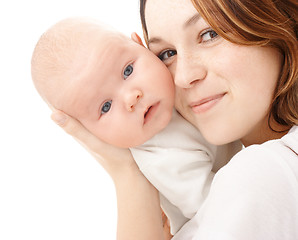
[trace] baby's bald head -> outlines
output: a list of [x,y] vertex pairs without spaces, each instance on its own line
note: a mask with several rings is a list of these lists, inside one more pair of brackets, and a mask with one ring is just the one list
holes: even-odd
[[39,40],[34,51],[32,59],[32,78],[39,93],[49,106],[62,111],[81,122],[84,127],[97,137],[108,143],[121,147],[128,147],[140,145],[164,128],[170,120],[174,103],[174,84],[170,73],[167,68],[156,56],[143,46],[140,38],[135,34],[130,38],[94,20],[73,18],[61,21],[49,29]]
[[74,78],[79,70],[80,66],[76,66],[76,59],[81,52],[87,49],[95,35],[98,36],[105,33],[114,31],[94,20],[85,18],[68,18],[70,19],[65,19],[55,24],[42,35],[37,43],[32,56],[31,67],[31,72],[33,81],[37,90],[41,96],[47,103],[50,106],[60,109],[67,89],[73,84]]

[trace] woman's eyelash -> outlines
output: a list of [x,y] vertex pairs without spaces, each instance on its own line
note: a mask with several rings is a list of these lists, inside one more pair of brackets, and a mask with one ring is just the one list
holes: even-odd
[[[211,28],[208,28],[199,34],[199,43],[207,43],[207,42],[215,40],[219,35]],[[175,50],[168,49],[163,51],[158,54],[157,55],[157,56],[160,60],[164,62],[176,55],[177,55],[177,51]]]
[[163,51],[159,54],[157,55],[160,60],[164,61],[172,57],[177,54],[177,51],[175,50],[167,50]]
[[215,39],[219,36],[216,31],[212,30],[214,29],[209,28],[209,29],[202,31],[204,32],[200,34],[199,37],[199,41],[200,43],[203,42],[213,41]]

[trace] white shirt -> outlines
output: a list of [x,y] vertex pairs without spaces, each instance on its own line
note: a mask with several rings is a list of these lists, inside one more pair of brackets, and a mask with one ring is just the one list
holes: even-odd
[[207,198],[204,204],[193,219],[186,223],[181,229],[173,238],[173,240],[188,240],[192,239],[205,240],[298,240],[298,234],[298,127],[294,126],[289,133],[280,139],[269,141],[261,145],[254,145],[244,149],[234,156],[230,162],[216,173]]
[[[175,234],[187,221],[193,217],[206,199],[214,174],[211,169],[216,170],[226,164],[236,152],[240,150],[241,146],[240,142],[230,144],[218,147],[207,143],[197,129],[183,118],[181,115],[174,110],[171,121],[165,129],[141,146],[130,149],[137,164],[144,175],[157,189],[160,193],[160,198],[161,206],[170,221],[171,233]],[[216,166],[213,165],[216,161]]]

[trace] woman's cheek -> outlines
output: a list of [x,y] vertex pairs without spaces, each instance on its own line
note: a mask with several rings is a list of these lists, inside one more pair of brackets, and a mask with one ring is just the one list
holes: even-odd
[[193,113],[188,105],[186,98],[187,96],[187,91],[186,93],[183,89],[176,87],[175,96],[175,107],[176,109],[185,119],[193,124],[194,124],[194,118]]
[[184,97],[185,97],[182,93],[182,92],[181,88],[180,88],[176,86],[175,89],[175,106],[176,108],[179,112],[183,110],[183,105],[186,105],[182,103],[186,102],[185,101]]

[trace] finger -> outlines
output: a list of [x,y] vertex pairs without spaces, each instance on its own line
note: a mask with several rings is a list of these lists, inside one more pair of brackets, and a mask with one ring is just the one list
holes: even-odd
[[167,220],[167,217],[161,208],[162,220],[163,226],[164,226]]
[[170,231],[170,224],[168,219],[167,219],[164,225],[163,230],[164,239],[167,240],[172,239],[173,236]]

